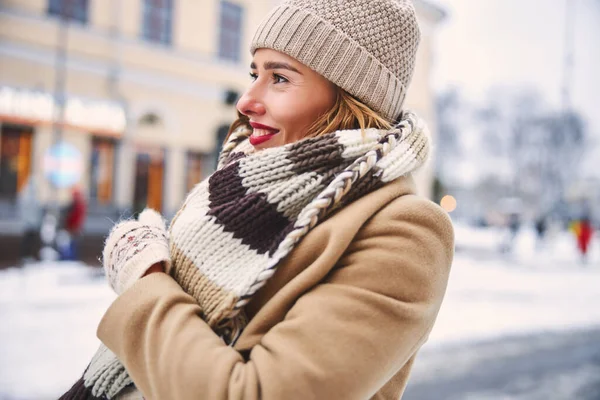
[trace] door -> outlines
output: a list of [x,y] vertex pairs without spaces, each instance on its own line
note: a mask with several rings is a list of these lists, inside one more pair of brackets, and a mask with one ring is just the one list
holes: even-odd
[[15,199],[20,191],[26,183],[31,172],[32,144],[32,128],[7,125],[3,125],[1,130],[0,145],[0,197],[6,199]]
[[136,159],[135,187],[134,192],[134,200],[133,209],[135,213],[138,213],[147,207],[152,208],[160,212],[162,211],[163,190],[164,170],[164,155],[161,149],[156,151],[138,151]]

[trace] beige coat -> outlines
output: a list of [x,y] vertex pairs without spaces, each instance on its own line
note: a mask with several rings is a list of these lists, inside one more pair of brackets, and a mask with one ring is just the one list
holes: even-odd
[[400,179],[352,203],[315,228],[282,263],[275,274],[246,307],[250,322],[234,347],[227,347],[200,317],[201,310],[192,297],[186,294],[170,276],[162,273],[152,274],[140,280],[113,303],[104,316],[98,329],[98,336],[123,362],[137,386],[148,399],[398,399],[403,392],[417,351],[428,338],[444,296],[453,255],[453,229],[449,218],[436,204],[414,195],[414,186],[411,178]]

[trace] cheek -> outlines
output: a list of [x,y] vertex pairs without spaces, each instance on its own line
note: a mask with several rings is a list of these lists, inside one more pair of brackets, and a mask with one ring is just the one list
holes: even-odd
[[302,129],[306,122],[311,116],[306,107],[306,101],[301,96],[289,95],[291,96],[282,96],[271,104],[270,111],[271,116],[276,124],[285,132],[286,136],[293,135],[300,129]]
[[328,98],[323,97],[315,99],[315,96],[310,93],[304,93],[293,97],[282,112],[282,120],[285,119],[287,126],[285,127],[286,131],[293,135],[295,140],[302,137],[306,134],[306,130],[322,115],[329,110],[332,106],[333,101]]

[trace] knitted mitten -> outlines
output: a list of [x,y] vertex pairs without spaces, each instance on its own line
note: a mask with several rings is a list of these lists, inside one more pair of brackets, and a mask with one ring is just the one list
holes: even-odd
[[168,274],[171,267],[168,234],[164,220],[155,210],[145,209],[139,216],[138,220],[127,220],[116,225],[107,237],[103,253],[103,264],[110,285],[116,293],[120,295],[137,281],[147,270],[151,266],[156,263],[163,262],[165,270]]

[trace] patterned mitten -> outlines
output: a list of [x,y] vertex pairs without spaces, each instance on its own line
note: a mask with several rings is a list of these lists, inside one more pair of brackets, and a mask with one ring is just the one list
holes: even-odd
[[170,272],[171,264],[168,234],[165,222],[158,212],[151,209],[145,209],[139,216],[138,220],[127,220],[116,225],[111,231],[106,240],[103,252],[103,264],[110,285],[115,292],[120,295],[135,283],[153,264],[163,262],[166,273]]

